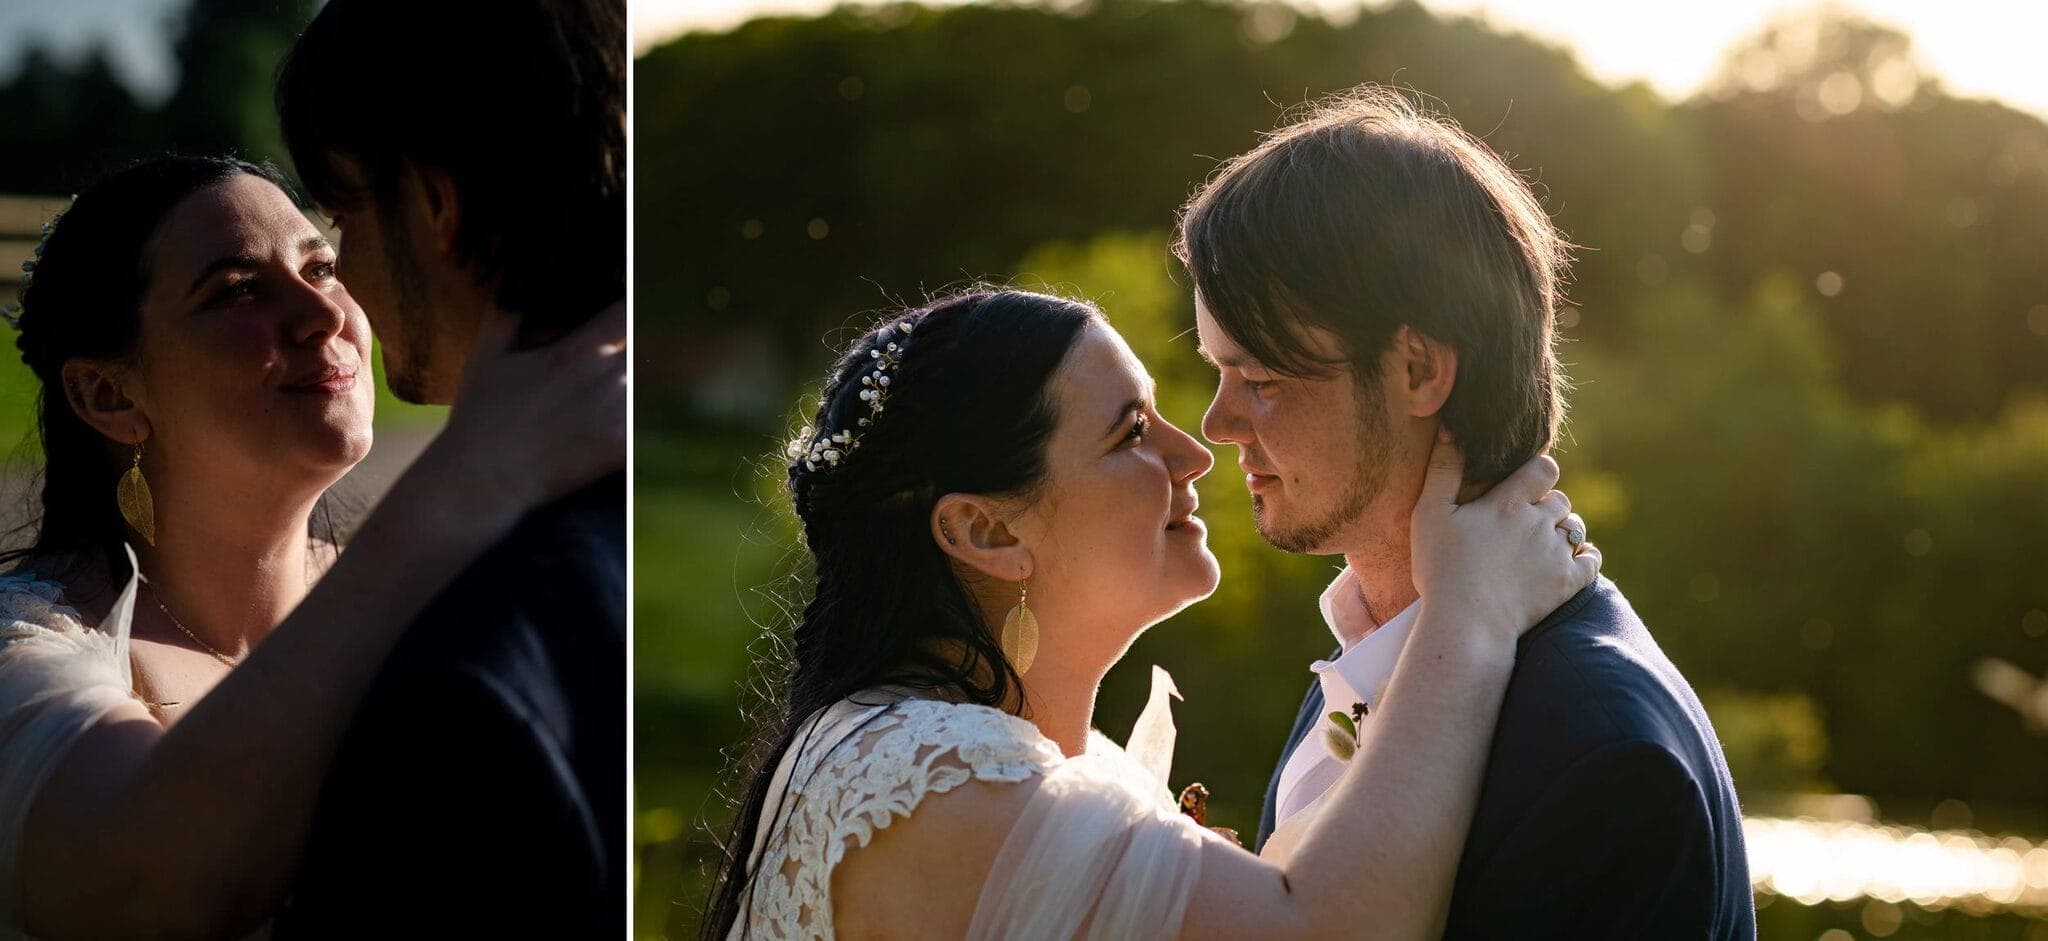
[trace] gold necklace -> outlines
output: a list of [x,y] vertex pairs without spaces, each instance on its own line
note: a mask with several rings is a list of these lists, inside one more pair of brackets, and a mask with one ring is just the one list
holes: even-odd
[[145,578],[143,582],[148,586],[159,609],[177,629],[217,660],[231,668],[238,666],[238,661],[214,647],[184,625],[170,610],[165,604],[160,594],[151,581]]

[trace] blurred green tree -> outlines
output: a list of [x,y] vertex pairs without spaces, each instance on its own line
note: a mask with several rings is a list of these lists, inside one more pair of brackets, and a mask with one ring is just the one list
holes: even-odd
[[68,68],[40,49],[30,51],[20,73],[0,91],[0,113],[8,117],[8,146],[0,149],[0,192],[51,194],[70,193],[112,167],[147,156],[172,151],[237,154],[287,164],[271,99],[280,59],[318,7],[318,0],[191,0],[173,25],[179,76],[175,90],[160,107],[147,107],[111,73],[103,50]]
[[175,49],[181,72],[178,88],[164,108],[165,147],[196,152],[238,152],[286,163],[273,97],[276,76],[283,57],[319,7],[319,0],[192,0],[183,18]]
[[113,165],[132,156],[143,141],[156,131],[156,114],[144,108],[112,72],[102,50],[75,67],[67,67],[39,48],[27,53],[21,70],[12,83],[0,88],[0,114],[7,115],[7,146],[0,148],[0,191],[53,196],[73,191],[90,177],[80,172],[81,165]]

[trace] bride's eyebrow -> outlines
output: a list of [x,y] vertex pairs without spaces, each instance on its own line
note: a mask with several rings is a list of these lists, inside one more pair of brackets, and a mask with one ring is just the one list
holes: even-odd
[[[249,270],[259,268],[263,262],[256,256],[245,251],[217,258],[203,268],[188,288],[186,297],[196,293],[216,274],[224,270]],[[316,234],[302,239],[296,247],[301,255],[322,251],[333,251],[332,243],[326,237]]]
[[187,297],[198,292],[214,275],[224,270],[250,270],[260,267],[261,261],[253,255],[246,253],[237,253],[217,258],[205,266],[191,283],[186,293]]

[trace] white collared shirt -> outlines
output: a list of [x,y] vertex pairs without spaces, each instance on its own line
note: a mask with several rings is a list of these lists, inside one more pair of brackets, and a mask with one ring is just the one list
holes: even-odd
[[1325,716],[1332,711],[1351,713],[1354,702],[1376,708],[1418,614],[1418,600],[1353,644],[1345,638],[1357,635],[1373,623],[1358,590],[1354,574],[1347,565],[1324,591],[1318,603],[1322,615],[1343,649],[1335,660],[1318,660],[1309,667],[1320,684],[1324,700],[1323,715],[1288,757],[1281,774],[1276,801],[1276,826],[1313,802],[1338,780],[1347,765],[1329,751],[1320,727],[1329,721]]

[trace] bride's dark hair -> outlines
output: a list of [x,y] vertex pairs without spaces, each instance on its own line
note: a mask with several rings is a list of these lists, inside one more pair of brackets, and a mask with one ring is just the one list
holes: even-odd
[[[951,296],[882,321],[849,346],[832,371],[803,450],[817,437],[845,429],[860,435],[857,447],[834,464],[795,456],[788,466],[789,489],[813,566],[810,595],[789,635],[789,659],[741,765],[744,787],[699,937],[721,941],[740,918],[751,873],[750,856],[776,766],[809,716],[863,690],[886,686],[927,690],[954,700],[1022,711],[1020,682],[998,639],[931,535],[931,512],[944,494],[1029,495],[1044,482],[1046,443],[1057,421],[1050,382],[1083,328],[1100,313],[1083,302],[1014,290],[980,290]],[[858,394],[892,341],[900,346],[900,365],[891,369],[885,413],[861,428],[871,406]]]
[[[16,537],[32,529],[34,539],[0,554],[0,564],[56,559],[75,564],[104,560],[102,575],[113,585],[128,568],[121,546],[129,533],[115,501],[116,482],[129,463],[129,450],[114,444],[77,416],[63,391],[62,369],[70,359],[117,359],[134,356],[141,329],[139,305],[151,278],[149,245],[168,214],[188,196],[245,174],[268,181],[298,203],[290,185],[276,167],[223,156],[170,155],[140,161],[101,178],[79,195],[51,226],[21,299],[16,347],[40,384],[36,407],[41,458],[39,502]],[[334,526],[324,498],[315,513],[316,531],[332,543]]]

